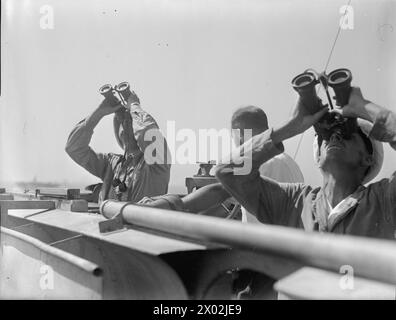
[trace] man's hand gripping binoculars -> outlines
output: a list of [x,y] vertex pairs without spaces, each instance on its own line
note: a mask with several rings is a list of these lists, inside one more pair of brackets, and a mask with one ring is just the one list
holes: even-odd
[[[134,140],[133,122],[130,111],[131,111],[131,104],[136,103],[140,103],[139,99],[135,93],[135,92],[130,89],[130,84],[127,82],[122,82],[114,87],[110,84],[105,84],[99,89],[99,93],[104,96],[106,102],[112,107],[109,108],[115,108],[121,105],[122,107],[118,109],[115,113],[115,118],[118,122],[122,124],[124,140],[123,143],[126,144]],[[124,157],[126,156],[126,148]]]
[[111,84],[105,84],[99,89],[99,93],[104,96],[105,100],[110,106],[114,108],[120,105],[124,106],[114,113],[117,117],[119,122],[122,123],[124,128],[128,128],[131,130],[125,130],[125,134],[129,136],[129,139],[132,139],[133,131],[133,124],[131,116],[129,112],[130,110],[130,105],[134,103],[140,103],[139,99],[135,92],[130,89],[130,84],[127,82],[122,82],[113,87]]
[[[328,86],[332,88],[335,94],[336,105],[342,108],[348,104],[349,97],[352,89],[351,85],[352,77],[350,70],[344,68],[334,70],[328,76],[324,73],[319,74],[314,69],[309,69],[293,78],[292,83],[293,88],[297,91],[304,106],[312,115],[324,107],[322,100],[317,96],[316,85],[320,83],[325,90],[330,109],[334,109],[328,89]],[[358,132],[358,127],[356,119],[343,117],[342,115],[335,113],[327,112],[313,127],[320,138],[328,140],[335,131],[345,139],[350,139],[353,133]]]
[[127,108],[129,102],[139,102],[139,98],[137,96],[130,88],[130,84],[127,82],[122,82],[113,87],[111,84],[105,84],[99,89],[99,93],[104,96],[110,105],[114,107],[120,104]]

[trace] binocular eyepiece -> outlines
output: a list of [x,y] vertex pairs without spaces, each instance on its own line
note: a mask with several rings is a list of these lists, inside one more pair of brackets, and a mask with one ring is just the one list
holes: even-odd
[[[99,93],[104,96],[105,99],[113,106],[115,106],[119,104],[123,104],[125,106],[128,100],[128,99],[132,93],[130,89],[130,84],[127,82],[121,82],[114,87],[110,84],[106,84],[102,86],[99,90]],[[114,94],[118,92],[118,97]]]
[[[301,101],[311,114],[313,114],[320,110],[323,106],[321,99],[318,96],[316,90],[316,84],[321,83],[326,91],[328,101],[331,108],[332,108],[332,104],[328,90],[328,86],[332,88],[335,94],[336,105],[340,106],[341,108],[348,104],[350,94],[352,89],[351,84],[352,78],[352,74],[350,70],[343,68],[332,71],[329,75],[319,74],[313,70],[308,70],[303,73],[298,75],[292,79],[292,86],[298,93],[301,99]],[[342,135],[343,138],[348,139],[358,130],[356,119],[349,118],[345,118],[338,114],[330,113],[326,113],[314,127],[317,134],[327,141],[334,132]]]
[[315,85],[321,82],[325,85],[326,90],[327,85],[331,87],[335,94],[336,104],[341,107],[345,106],[348,102],[351,89],[352,74],[349,69],[341,68],[342,69],[337,69],[331,72],[328,76],[315,74],[314,71],[307,71],[293,78],[292,83],[293,88],[298,92],[302,99],[304,104],[314,113],[320,109],[316,108],[321,106],[317,104],[321,101],[320,100],[316,93]]
[[308,108],[310,113],[313,114],[319,110],[322,106],[320,98],[317,96],[315,87],[319,82],[315,75],[310,72],[305,72],[298,75],[292,80],[292,84],[293,88],[297,91],[301,98],[303,104]]

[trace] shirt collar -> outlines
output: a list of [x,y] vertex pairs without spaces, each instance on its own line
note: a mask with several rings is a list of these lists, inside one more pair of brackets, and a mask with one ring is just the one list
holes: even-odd
[[363,195],[364,190],[366,189],[364,186],[360,185],[354,192],[345,198],[333,208],[332,207],[321,189],[321,197],[318,197],[318,201],[319,199],[323,202],[321,207],[322,209],[325,205],[328,209],[327,222],[327,227],[328,231],[332,231],[337,223],[346,217],[358,204]]

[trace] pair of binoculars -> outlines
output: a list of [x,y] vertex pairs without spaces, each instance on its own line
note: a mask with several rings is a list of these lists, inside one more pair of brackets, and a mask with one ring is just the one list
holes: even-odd
[[123,183],[119,178],[115,178],[112,183],[112,185],[114,188],[118,187],[119,192],[123,193],[123,192],[127,191],[127,187],[125,181]]
[[[336,105],[343,107],[348,104],[350,94],[352,89],[351,85],[352,77],[351,71],[344,68],[333,70],[329,75],[319,74],[315,70],[309,69],[293,78],[292,83],[293,88],[297,91],[301,99],[301,101],[312,115],[324,107],[321,100],[318,96],[316,90],[316,85],[321,83],[325,89],[329,105],[333,109],[333,105],[328,91],[328,87],[332,88],[335,95]],[[327,141],[333,133],[336,132],[346,139],[350,139],[353,133],[358,132],[358,127],[356,119],[343,117],[338,114],[327,112],[314,127],[317,134]]]
[[[114,87],[110,84],[106,84],[102,86],[99,90],[99,93],[104,96],[104,98],[113,106],[117,106],[115,105],[121,104],[125,106],[132,92],[130,89],[130,84],[127,82],[121,82]],[[117,92],[118,96],[117,98],[116,94]]]

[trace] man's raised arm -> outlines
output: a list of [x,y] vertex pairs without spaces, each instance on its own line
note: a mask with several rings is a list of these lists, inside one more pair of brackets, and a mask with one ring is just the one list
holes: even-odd
[[[313,115],[308,112],[299,100],[293,114],[293,117],[285,124],[277,128],[268,130],[260,134],[253,137],[231,154],[229,163],[225,163],[221,164],[216,167],[216,177],[223,185],[226,190],[243,206],[250,212],[258,217],[262,222],[266,222],[271,219],[260,217],[259,206],[264,205],[268,215],[272,211],[284,210],[290,197],[293,192],[292,188],[283,188],[277,183],[269,179],[260,178],[259,167],[265,162],[284,151],[282,141],[292,137],[303,132],[315,123],[327,112],[327,108],[324,108]],[[243,172],[242,168],[250,167],[252,169],[247,172]],[[262,189],[265,189],[266,194],[262,194]],[[262,203],[263,196],[266,201]],[[275,207],[280,210],[274,210]]]
[[[153,117],[147,112],[141,108],[140,103],[135,102],[130,105],[130,112],[132,120],[133,133],[136,142],[141,152],[145,155],[145,159],[148,164],[156,164],[168,166],[171,163],[170,152],[165,138],[161,132],[157,123]],[[147,147],[151,146],[151,148]]]
[[105,99],[93,113],[83,120],[78,123],[69,135],[65,148],[65,150],[70,157],[78,164],[94,175],[102,180],[108,163],[107,154],[97,153],[89,146],[93,133],[94,129],[102,118],[107,115],[115,112],[123,106],[119,105],[114,107],[110,106]]
[[[396,113],[363,98],[360,88],[353,88],[351,94],[348,105],[341,109],[336,110],[342,115],[348,117],[353,117],[362,118],[373,123],[373,126],[369,135],[376,140],[389,143],[392,148],[396,151]],[[377,183],[378,190],[378,194],[383,197],[382,202],[387,212],[392,212],[396,220],[396,167],[393,167],[395,171],[391,177],[387,179],[383,179]]]
[[392,148],[396,150],[396,113],[389,110],[363,98],[360,88],[354,87],[351,93],[348,105],[335,111],[346,117],[353,117],[365,119],[373,123],[373,127],[370,133],[371,137],[379,141],[386,142],[390,144]]

